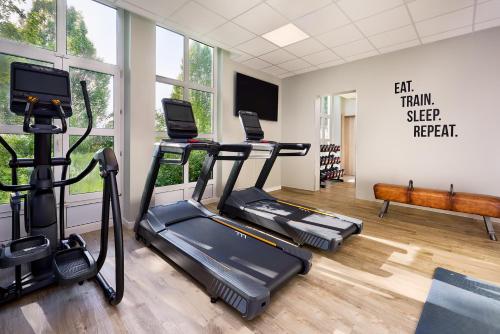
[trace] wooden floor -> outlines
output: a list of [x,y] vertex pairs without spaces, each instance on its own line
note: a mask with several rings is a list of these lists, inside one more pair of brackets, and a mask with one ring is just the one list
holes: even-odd
[[[317,193],[284,190],[273,193],[279,198],[337,212],[362,219],[365,225],[363,233],[348,240],[336,254],[315,253],[313,267],[308,275],[294,279],[271,298],[271,304],[265,313],[252,321],[246,321],[223,303],[211,304],[204,290],[183,273],[135,240],[131,232],[126,232],[126,285],[125,298],[118,307],[111,307],[104,301],[101,291],[92,283],[46,289],[0,308],[0,333],[123,333],[272,333],[410,333],[414,331],[430,286],[434,269],[438,266],[500,284],[500,244],[489,240],[480,221],[443,214],[395,206],[391,207],[387,216],[382,220],[376,216],[381,204],[354,199],[354,184],[333,184]],[[105,276],[112,277],[112,260],[108,259],[105,269]],[[97,248],[96,233],[86,236],[91,246]]]

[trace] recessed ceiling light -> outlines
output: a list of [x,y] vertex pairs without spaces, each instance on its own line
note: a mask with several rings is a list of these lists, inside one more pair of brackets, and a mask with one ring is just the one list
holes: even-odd
[[264,38],[281,47],[287,46],[288,45],[305,39],[309,37],[308,35],[293,24],[290,23],[261,36]]

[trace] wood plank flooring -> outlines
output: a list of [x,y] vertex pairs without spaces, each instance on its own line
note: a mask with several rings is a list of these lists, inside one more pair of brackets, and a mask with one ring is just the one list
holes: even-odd
[[[318,193],[284,190],[273,193],[278,198],[337,212],[362,219],[365,225],[363,233],[348,240],[336,254],[315,252],[313,266],[309,274],[292,280],[272,297],[270,306],[264,314],[252,321],[246,321],[222,302],[212,304],[202,288],[182,272],[134,239],[132,231],[125,232],[126,291],[124,299],[118,307],[111,307],[104,300],[100,289],[92,282],[79,285],[52,287],[27,296],[20,300],[0,307],[0,333],[230,333],[413,333],[430,286],[434,269],[439,266],[500,284],[500,242],[489,241],[481,221],[410,208],[391,206],[388,214],[383,220],[376,217],[381,204],[354,199],[354,185],[345,183],[332,185]],[[112,244],[104,270],[106,277],[113,278]],[[97,232],[85,235],[91,248],[98,250]]]

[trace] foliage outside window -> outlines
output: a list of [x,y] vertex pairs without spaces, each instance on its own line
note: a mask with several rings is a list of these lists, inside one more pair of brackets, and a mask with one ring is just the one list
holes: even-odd
[[[111,136],[93,136],[91,135],[85,139],[71,155],[72,163],[70,169],[70,177],[74,177],[84,170],[90,162],[97,151],[105,147],[114,148],[114,138]],[[76,194],[102,191],[102,179],[99,173],[99,169],[95,167],[92,172],[83,179],[83,181],[70,186],[70,194]],[[81,136],[69,136],[69,143],[71,147]]]
[[108,74],[92,71],[75,68],[70,68],[70,79],[72,98],[73,116],[68,120],[71,127],[87,128],[88,122],[80,81],[85,80],[87,83],[87,88],[91,104],[93,119],[93,128],[105,128],[112,129],[114,126],[113,107],[113,76]]
[[56,50],[56,10],[57,12],[56,0],[2,0],[0,4],[0,37],[5,39],[28,44],[54,51]]
[[116,38],[117,34],[116,25],[116,10],[110,7],[101,4],[92,0],[67,0],[66,24],[67,34],[67,54],[103,61],[107,63],[116,64]]

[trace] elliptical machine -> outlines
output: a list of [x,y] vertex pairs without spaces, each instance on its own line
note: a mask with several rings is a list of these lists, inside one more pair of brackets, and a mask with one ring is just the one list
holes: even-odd
[[[66,179],[67,170],[71,163],[71,154],[88,136],[92,128],[92,114],[85,80],[81,82],[82,91],[89,124],[84,134],[68,151],[65,157],[51,157],[52,135],[66,133],[67,127],[66,120],[72,113],[69,73],[62,70],[36,65],[15,62],[11,64],[11,77],[10,108],[13,113],[24,117],[23,132],[34,135],[34,159],[20,159],[13,148],[0,135],[0,144],[10,153],[11,185],[0,183],[0,191],[11,192],[10,203],[12,214],[12,242],[0,247],[0,269],[14,268],[14,281],[8,287],[0,287],[0,304],[19,298],[29,293],[55,283],[68,284],[95,279],[104,292],[109,304],[116,305],[122,300],[124,289],[124,268],[122,224],[116,177],[118,170],[117,160],[112,149],[105,148],[98,151],[85,169],[78,175],[72,178]],[[75,234],[65,237],[64,201],[65,187],[79,182],[93,170],[98,163],[103,182],[102,223],[99,255],[96,261],[86,247],[86,243],[80,235]],[[109,284],[100,272],[107,255],[110,203],[112,208],[115,248],[116,290]],[[18,168],[33,168],[30,177],[29,184],[18,184]],[[60,187],[59,234],[57,227],[58,221],[55,187]],[[56,181],[53,176],[53,166],[62,166],[61,180]],[[21,238],[21,208],[23,203],[24,209],[24,226],[27,236]],[[59,119],[61,128],[53,124],[53,119]]]

